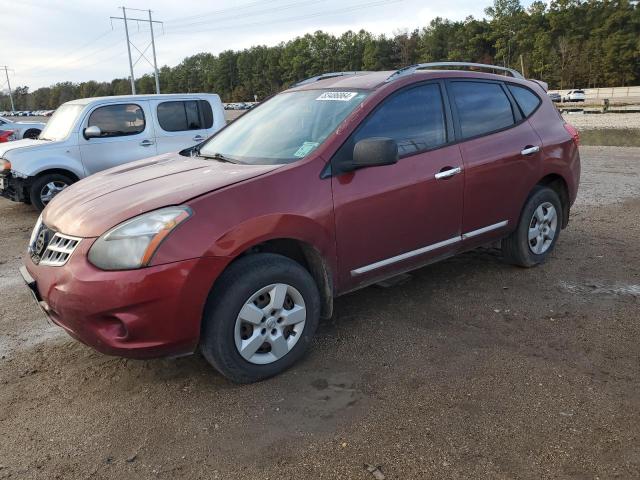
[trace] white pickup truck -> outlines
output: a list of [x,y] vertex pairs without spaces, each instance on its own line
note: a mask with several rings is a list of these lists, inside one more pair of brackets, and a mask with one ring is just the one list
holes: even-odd
[[17,121],[13,121],[5,117],[0,117],[0,130],[9,130],[14,132],[12,136],[16,139],[30,139],[37,138],[38,136],[44,128],[46,124],[41,122]]
[[224,110],[219,96],[215,94],[162,94],[158,95],[115,96],[80,99],[67,102],[58,108],[37,139],[27,139],[0,144],[0,195],[15,201],[30,203],[40,210],[60,191],[76,181],[99,171],[125,163],[159,154],[178,151],[202,142],[225,125]]

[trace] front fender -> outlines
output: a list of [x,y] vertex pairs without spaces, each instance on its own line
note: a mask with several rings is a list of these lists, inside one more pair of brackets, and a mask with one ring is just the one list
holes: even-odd
[[41,152],[35,150],[27,149],[23,152],[19,149],[11,151],[11,154],[8,158],[12,165],[12,170],[24,176],[33,177],[45,171],[52,170],[65,170],[70,172],[78,178],[86,177],[86,173],[80,157],[79,150],[77,147],[61,147],[53,149],[47,149]]

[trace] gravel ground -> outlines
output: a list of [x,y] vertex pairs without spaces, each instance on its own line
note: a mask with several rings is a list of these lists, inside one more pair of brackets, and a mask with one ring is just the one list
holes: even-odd
[[566,121],[581,130],[586,129],[640,129],[640,113],[616,113],[596,114],[566,113],[562,115]]
[[409,282],[392,288],[371,287],[338,299],[334,319],[322,324],[310,354],[300,364],[277,378],[245,387],[228,383],[198,355],[174,360],[135,361],[104,356],[76,342],[46,323],[16,273],[36,215],[28,206],[0,199],[0,290],[0,479],[154,479],[158,478],[223,479],[373,479],[364,464],[379,466],[387,479],[448,478],[640,478],[640,323],[640,250],[640,148],[583,147],[583,185],[568,229],[564,231],[549,262],[534,269],[520,269],[504,264],[494,250],[480,250],[416,271]]

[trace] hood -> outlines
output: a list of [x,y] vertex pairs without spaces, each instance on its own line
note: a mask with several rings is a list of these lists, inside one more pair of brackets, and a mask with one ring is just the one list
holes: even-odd
[[72,185],[56,196],[43,212],[43,220],[49,227],[69,235],[81,237],[98,237],[112,227],[136,215],[167,206],[181,204],[192,198],[272,171],[281,165],[241,165],[194,157],[186,157],[172,153],[133,162],[95,174]]
[[23,151],[30,149],[39,148],[46,146],[56,145],[60,142],[49,141],[45,140],[25,139],[18,140],[0,144],[0,158],[11,160],[11,157],[6,155],[10,151],[19,149]]

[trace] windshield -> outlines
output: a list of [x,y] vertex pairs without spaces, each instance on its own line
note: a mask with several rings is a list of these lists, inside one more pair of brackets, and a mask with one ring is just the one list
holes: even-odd
[[65,104],[58,108],[47,123],[39,137],[40,139],[57,141],[65,139],[73,128],[77,117],[83,109],[85,105],[75,104]]
[[315,150],[364,99],[368,93],[357,91],[339,91],[310,90],[283,93],[274,97],[229,125],[200,148],[200,156],[216,157],[234,162],[252,164],[284,164],[300,160]]

